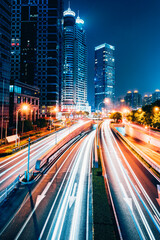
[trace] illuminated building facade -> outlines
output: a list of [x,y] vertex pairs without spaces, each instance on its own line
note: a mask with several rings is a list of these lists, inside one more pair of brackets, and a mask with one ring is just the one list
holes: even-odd
[[[10,104],[9,109],[10,123],[10,127],[15,126],[16,122],[16,115],[17,111],[19,110],[18,114],[18,115],[22,122],[22,120],[29,120],[33,122],[37,120],[39,117],[39,90],[38,88],[19,81],[14,81],[14,85],[10,85],[9,89],[10,91]],[[24,112],[20,110],[19,109],[22,109],[22,105],[25,104],[26,104],[29,106],[27,111]]]
[[146,95],[148,94],[144,95],[142,102],[143,107],[144,106],[152,104],[152,95]]
[[142,98],[141,93],[140,95],[136,89],[134,92],[128,91],[125,97],[124,98],[126,105],[126,106],[130,107],[130,108],[135,110],[141,107],[142,107]]
[[99,110],[103,108],[103,104],[99,104],[104,101],[105,98],[108,98],[110,101],[110,107],[114,105],[113,104],[115,100],[115,60],[114,55],[115,47],[106,43],[105,43],[95,47],[95,76],[94,80],[95,88],[95,110]]
[[12,7],[12,32],[11,45],[12,49],[11,54],[11,84],[15,85],[13,81],[18,80],[27,84],[38,86],[40,90],[40,116],[44,117],[51,115],[54,106],[58,107],[60,98],[59,94],[60,90],[59,88],[62,78],[62,29],[62,16],[63,18],[62,0],[14,0]]
[[[11,24],[11,14],[10,10],[11,6],[11,1],[9,0],[1,0],[0,5],[0,130],[5,127],[8,123],[9,117],[9,94],[10,74],[10,52]],[[2,134],[1,137],[3,137]]]
[[156,89],[154,93],[152,95],[152,101],[153,103],[158,100],[160,100],[160,90],[158,89]]
[[74,12],[69,7],[68,10],[64,11],[64,15],[63,44],[63,71],[62,94],[62,108],[61,106],[62,111],[71,110],[87,110],[87,71],[87,55],[86,38],[86,34],[84,28],[84,22],[78,15],[77,19]]

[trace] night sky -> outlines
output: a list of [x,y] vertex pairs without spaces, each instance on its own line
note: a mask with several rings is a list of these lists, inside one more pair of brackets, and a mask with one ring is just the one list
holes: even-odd
[[[158,87],[160,90],[160,0],[70,0],[71,9],[77,13],[79,9],[80,16],[85,22],[85,27],[87,35],[88,59],[88,78],[89,90],[88,97],[89,103],[93,102],[94,96],[94,47],[105,42],[116,47],[115,55],[116,67],[116,97],[122,96],[129,90],[138,90],[141,94],[154,92]],[[64,0],[64,9],[68,8],[68,1]]]

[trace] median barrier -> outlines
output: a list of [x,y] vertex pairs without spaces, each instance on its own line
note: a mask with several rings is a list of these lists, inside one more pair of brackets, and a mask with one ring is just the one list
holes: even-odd
[[35,170],[37,171],[41,171],[41,169],[43,166],[51,161],[50,157],[52,157],[52,155],[59,151],[59,150],[73,139],[84,132],[85,132],[92,129],[92,121],[91,121],[87,123],[86,124],[79,127],[72,132],[64,138],[61,140],[49,150],[36,161]]

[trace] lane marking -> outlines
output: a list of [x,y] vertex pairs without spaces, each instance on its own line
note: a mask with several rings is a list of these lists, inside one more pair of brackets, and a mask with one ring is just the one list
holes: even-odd
[[[21,229],[17,235],[15,239],[16,240],[19,238],[25,228],[27,224],[31,218],[36,209],[37,209],[38,205],[32,210],[32,211],[23,225]],[[77,147],[78,143],[76,145],[71,151],[65,159],[59,168],[54,176],[51,181],[51,185],[52,184],[54,180],[57,176],[59,172],[63,166],[64,164],[67,160],[76,147]],[[69,170],[69,167],[68,170],[65,175],[66,177]],[[58,193],[56,197],[57,199],[58,195]],[[56,164],[52,165],[55,166],[55,165]]]
[[70,196],[69,203],[69,208],[71,208],[73,204],[76,199],[75,193],[76,191],[77,183],[75,183],[74,186],[72,195]]

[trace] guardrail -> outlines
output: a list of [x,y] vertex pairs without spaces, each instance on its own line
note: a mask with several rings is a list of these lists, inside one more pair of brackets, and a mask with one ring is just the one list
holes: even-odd
[[[60,140],[58,144],[51,149],[46,152],[40,159],[41,161],[43,158],[50,163],[52,161],[52,155],[56,153],[59,150],[65,145],[73,139],[77,138],[79,134],[81,134],[85,132],[87,132],[87,130],[91,129],[92,123],[92,121],[89,122],[82,126],[77,129],[74,130],[71,134],[72,138],[69,137],[71,136],[66,136],[64,139]],[[18,177],[6,188],[0,192],[0,204],[11,192],[11,191],[15,189],[20,181],[20,175],[18,175]],[[51,159],[49,159],[50,157]],[[24,177],[24,174],[23,175]]]
[[[64,129],[65,128],[62,128],[58,130],[43,136],[37,139],[30,142],[30,146],[31,145],[49,136],[53,134],[55,134]],[[12,153],[14,153],[18,151],[23,149],[28,146],[28,143],[27,143],[23,145],[15,148],[12,150]]]
[[160,173],[160,166],[156,163],[149,157],[139,149],[126,138],[116,129],[112,126],[111,127],[112,131],[116,133],[114,134],[116,134],[125,142],[129,145],[131,149],[132,149],[142,158],[153,168],[159,173]]
[[0,192],[0,204],[3,200],[4,202],[4,198],[5,200],[11,192],[12,191],[16,188],[19,183],[20,176],[18,174],[18,177],[6,188]]

